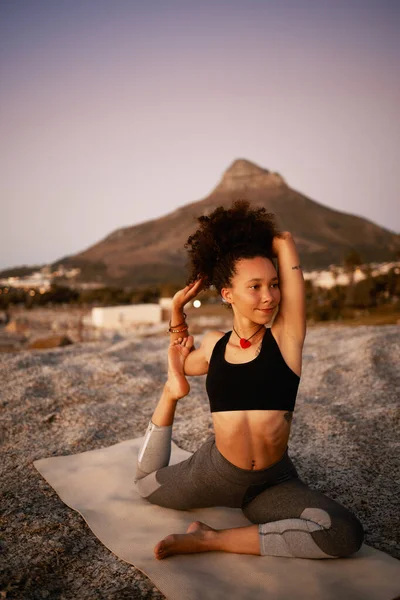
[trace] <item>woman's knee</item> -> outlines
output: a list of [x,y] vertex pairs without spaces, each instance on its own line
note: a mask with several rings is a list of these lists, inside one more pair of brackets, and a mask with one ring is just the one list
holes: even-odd
[[358,551],[361,547],[363,543],[364,539],[364,531],[363,527],[361,523],[358,519],[353,513],[350,512],[345,524],[343,525],[343,529],[345,533],[340,541],[341,543],[341,552],[340,556],[347,556],[352,554]]
[[312,533],[313,538],[324,551],[330,555],[337,557],[344,557],[352,555],[361,548],[364,538],[364,532],[362,524],[352,512],[346,510],[346,514],[332,518],[332,522],[330,527],[321,531],[316,531]]
[[136,476],[135,485],[135,489],[138,494],[143,498],[148,499],[153,493],[159,489],[160,485],[156,478],[156,471],[145,476],[140,478]]

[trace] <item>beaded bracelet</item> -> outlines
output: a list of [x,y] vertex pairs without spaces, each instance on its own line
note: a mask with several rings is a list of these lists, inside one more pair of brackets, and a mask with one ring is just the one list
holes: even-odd
[[187,326],[181,329],[169,328],[168,332],[171,333],[180,333],[188,330],[188,325],[185,325]]

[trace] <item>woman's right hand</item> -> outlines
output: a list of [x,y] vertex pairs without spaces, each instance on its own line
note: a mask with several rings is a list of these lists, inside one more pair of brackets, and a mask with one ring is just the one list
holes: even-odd
[[179,309],[183,309],[186,304],[197,296],[197,295],[203,288],[204,282],[204,278],[200,277],[192,283],[177,292],[173,297],[172,303],[173,307]]

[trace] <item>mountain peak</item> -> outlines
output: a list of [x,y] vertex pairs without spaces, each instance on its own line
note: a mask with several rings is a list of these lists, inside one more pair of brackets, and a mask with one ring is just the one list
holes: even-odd
[[225,176],[227,175],[239,177],[242,176],[247,176],[264,174],[268,174],[269,171],[260,167],[254,163],[245,159],[241,158],[235,160],[228,168],[225,172]]
[[278,173],[272,173],[266,169],[260,167],[247,159],[240,158],[233,161],[233,162],[224,173],[222,178],[216,189],[221,190],[242,190],[246,188],[260,188],[266,186],[278,186],[286,183]]

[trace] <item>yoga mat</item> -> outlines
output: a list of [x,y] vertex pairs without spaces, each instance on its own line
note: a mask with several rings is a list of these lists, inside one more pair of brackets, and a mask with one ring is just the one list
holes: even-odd
[[[393,600],[400,592],[400,561],[365,544],[356,554],[346,558],[319,560],[291,558],[250,556],[217,552],[175,556],[159,561],[153,557],[153,548],[158,541],[170,533],[184,533],[188,525],[195,520],[203,521],[215,528],[239,527],[250,523],[239,510],[219,507],[186,511],[175,511],[150,504],[135,492],[133,480],[138,452],[143,438],[121,442],[110,447],[74,455],[48,458],[35,461],[34,466],[58,494],[63,502],[80,513],[99,540],[116,555],[134,566],[147,575],[158,589],[170,600],[225,600],[230,597],[239,600],[338,600]],[[173,444],[171,464],[186,459],[190,454]]]

